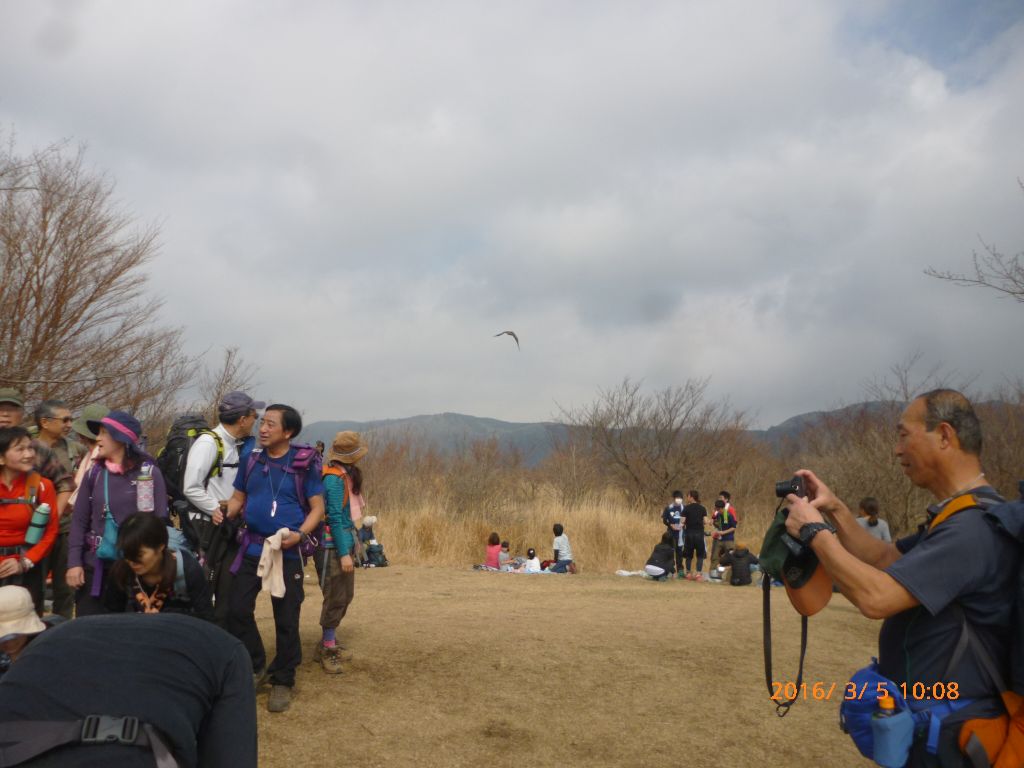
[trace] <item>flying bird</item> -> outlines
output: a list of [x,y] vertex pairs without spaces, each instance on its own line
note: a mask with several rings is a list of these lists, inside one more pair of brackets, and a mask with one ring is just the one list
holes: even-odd
[[517,345],[517,349],[521,349],[518,337],[514,331],[509,330],[498,333],[494,337],[496,338],[502,335],[508,335],[512,337],[515,341]]

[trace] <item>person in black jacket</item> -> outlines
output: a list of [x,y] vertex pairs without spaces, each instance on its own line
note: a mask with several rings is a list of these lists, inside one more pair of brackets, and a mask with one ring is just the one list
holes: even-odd
[[118,546],[123,556],[112,565],[109,579],[104,589],[103,604],[109,612],[172,613],[185,613],[207,620],[213,620],[213,608],[208,581],[202,568],[190,552],[183,550],[173,550],[168,547],[168,528],[162,519],[147,513],[138,513],[128,517],[118,531]]
[[644,568],[646,573],[657,580],[667,580],[676,569],[674,564],[676,548],[673,532],[668,531],[663,535],[659,544],[655,546],[653,551]]
[[662,522],[666,527],[666,531],[671,537],[671,543],[674,548],[674,572],[678,572],[680,577],[682,576],[684,534],[683,530],[682,513],[684,507],[682,490],[674,490],[672,496],[672,502],[662,511]]
[[752,584],[751,565],[759,564],[758,558],[750,551],[745,543],[739,542],[732,551],[727,551],[721,555],[720,562],[722,566],[731,566],[732,570],[729,583],[734,586],[743,586]]
[[[22,632],[21,645],[0,685],[0,743],[4,743],[3,765],[31,765],[35,768],[71,768],[102,765],[123,768],[152,766],[256,768],[258,763],[255,696],[249,656],[241,642],[209,622],[182,615],[107,614],[76,619],[42,631],[39,626],[21,626],[21,621],[0,621],[0,635]],[[113,733],[125,741],[111,743],[103,737]]]

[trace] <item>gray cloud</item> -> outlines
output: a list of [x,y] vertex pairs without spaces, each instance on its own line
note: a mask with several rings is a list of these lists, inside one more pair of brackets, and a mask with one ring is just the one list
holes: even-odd
[[[1000,4],[997,24],[975,17],[957,57],[935,58],[926,42],[900,32],[896,4],[806,3],[589,4],[307,4],[287,10],[269,3],[181,4],[160,8],[99,2],[73,5],[11,2],[0,8],[0,123],[14,126],[21,147],[71,137],[89,144],[89,161],[118,179],[119,198],[144,221],[160,221],[163,247],[153,270],[153,289],[166,298],[165,318],[185,326],[192,350],[235,343],[257,365],[268,396],[297,403],[313,418],[367,418],[452,410],[513,419],[542,419],[628,374],[658,385],[710,374],[713,392],[769,422],[860,396],[862,382],[916,348],[957,368],[986,370],[991,381],[1018,374],[1020,307],[927,279],[923,268],[965,266],[980,233],[1014,251],[1024,247],[1018,178],[1023,172],[1024,25]],[[524,341],[521,354],[490,335],[514,327]],[[241,295],[248,300],[224,317],[225,301]],[[946,42],[956,29],[952,21],[934,33]]]

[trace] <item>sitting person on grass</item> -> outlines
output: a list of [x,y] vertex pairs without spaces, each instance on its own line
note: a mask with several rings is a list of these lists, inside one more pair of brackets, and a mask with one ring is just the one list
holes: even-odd
[[752,584],[751,566],[760,564],[758,558],[752,553],[744,542],[737,542],[735,548],[722,554],[720,561],[722,566],[732,566],[731,575],[728,580],[732,586],[743,586]]
[[675,572],[675,554],[677,548],[675,544],[676,538],[672,532],[665,532],[662,537],[660,543],[655,546],[644,568],[645,573],[652,578],[659,581],[664,581],[671,578],[671,574]]
[[553,527],[553,532],[555,537],[553,541],[554,562],[550,566],[549,571],[553,573],[575,573],[576,569],[574,564],[572,548],[561,524],[557,523]]
[[500,556],[501,548],[500,537],[497,532],[492,532],[488,537],[484,564],[479,564],[473,566],[477,570],[496,571],[500,569]]
[[539,558],[537,556],[535,549],[529,548],[527,551],[527,560],[521,565],[509,571],[515,573],[539,573],[543,572]]

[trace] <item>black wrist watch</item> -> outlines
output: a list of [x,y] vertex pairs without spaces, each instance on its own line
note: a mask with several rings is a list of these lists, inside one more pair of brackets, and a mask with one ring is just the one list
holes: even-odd
[[804,524],[799,530],[799,540],[804,546],[809,548],[813,539],[820,531],[827,530],[834,533],[835,529],[830,524],[823,522],[815,522]]

